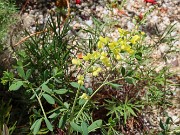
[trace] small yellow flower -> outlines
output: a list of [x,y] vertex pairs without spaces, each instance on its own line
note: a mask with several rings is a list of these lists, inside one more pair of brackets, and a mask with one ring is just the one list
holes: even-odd
[[111,50],[112,50],[118,46],[118,43],[116,42],[112,42],[108,44],[110,49]]
[[100,59],[102,59],[106,58],[107,54],[106,52],[102,52],[101,55]]
[[124,50],[125,50],[126,46],[127,45],[122,44],[124,45],[121,45],[121,49]]
[[84,76],[83,75],[79,75],[77,76],[78,82],[78,84],[83,85],[84,83]]
[[82,75],[78,75],[77,78],[79,80],[84,80],[84,76]]
[[122,49],[126,48],[124,47],[127,46],[127,41],[125,40],[119,39],[121,40],[118,40],[119,45],[120,43],[121,49]]
[[72,59],[72,64],[76,65],[80,65],[81,64],[81,60],[79,59]]
[[104,45],[103,44],[101,41],[98,41],[98,49],[102,49]]
[[118,53],[116,56],[115,54],[115,59],[120,60],[121,58],[121,57]]
[[100,57],[100,53],[96,51],[94,51],[92,55],[94,59],[98,59]]
[[93,73],[92,71],[93,76],[98,76],[100,71],[103,69],[99,67],[93,67]]
[[127,51],[129,54],[134,54],[135,51],[132,49],[131,49]]
[[136,35],[132,37],[131,42],[132,44],[136,44],[138,40],[139,41],[140,40],[140,36],[138,35]]
[[92,76],[98,76],[99,73],[96,71],[95,70],[92,74],[94,75]]
[[105,44],[107,44],[109,42],[109,38],[107,37],[103,38],[101,35],[99,38],[99,42],[100,41]]
[[146,34],[144,32],[140,32],[142,33],[140,34],[144,36]]
[[105,58],[101,59],[102,62],[105,66],[110,67],[111,65],[110,61],[107,57],[103,57]]
[[89,98],[89,96],[85,93],[83,93],[82,96],[79,97],[82,99],[88,100]]
[[126,45],[124,49],[124,50],[128,52],[131,48],[131,46],[130,45]]
[[118,53],[122,50],[119,48],[112,50],[113,54],[115,55],[120,54]]
[[83,60],[87,61],[91,59],[92,57],[93,56],[89,53],[85,56],[83,56]]
[[120,28],[118,28],[118,32],[122,35],[120,36],[126,36],[128,33],[128,31]]
[[84,83],[84,81],[80,80],[78,80],[78,84],[81,85],[85,84]]

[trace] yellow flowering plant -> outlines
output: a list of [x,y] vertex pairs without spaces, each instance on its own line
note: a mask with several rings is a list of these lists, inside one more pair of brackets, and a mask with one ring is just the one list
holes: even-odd
[[[123,69],[120,67],[124,65],[129,61],[134,61],[138,53],[136,49],[137,49],[138,45],[142,40],[143,39],[141,33],[142,32],[137,31],[133,33],[130,32],[126,30],[118,28],[119,36],[118,40],[115,40],[111,39],[113,38],[100,36],[98,42],[97,41],[97,46],[94,50],[83,55],[81,60],[76,58],[72,58],[72,64],[78,66],[82,69],[77,77],[77,84],[79,84],[78,91],[77,90],[78,95],[76,95],[76,99],[78,100],[78,96],[80,98],[79,99],[83,105],[81,109],[75,119],[76,120],[79,118],[83,110],[87,104],[100,89],[106,85],[109,85],[114,88],[118,88],[119,86],[118,84],[114,84],[113,82],[117,82],[121,80],[125,80],[129,83],[131,84],[135,84],[135,79],[131,77],[127,78],[120,75],[118,79],[115,75],[109,73],[113,73],[117,74],[119,69]],[[83,88],[85,83],[90,83],[92,82],[87,82],[86,79],[87,74],[91,76],[91,79],[102,81],[102,85],[97,85],[97,87],[93,87],[96,89],[93,93],[89,94],[88,92],[84,93],[85,92],[81,91],[83,85]],[[99,79],[101,74],[101,76],[105,79],[103,80]],[[80,97],[79,93],[83,93]],[[76,100],[75,99],[74,104],[76,104]]]
[[[72,64],[76,65],[80,69],[77,73],[77,78],[76,78],[78,86],[76,86],[77,90],[76,95],[74,102],[74,108],[79,99],[79,105],[81,106],[72,121],[77,123],[83,119],[85,113],[89,113],[89,109],[96,110],[95,108],[99,108],[96,111],[101,113],[102,108],[102,114],[106,113],[105,114],[108,119],[109,125],[113,120],[114,125],[112,126],[115,130],[117,125],[124,125],[128,126],[127,124],[132,117],[135,119],[140,116],[136,115],[142,112],[144,105],[142,99],[148,98],[142,93],[146,93],[145,87],[151,87],[148,85],[153,85],[153,87],[157,87],[157,84],[153,82],[150,75],[156,73],[151,68],[148,63],[150,58],[151,48],[150,46],[145,44],[145,40],[146,36],[144,32],[137,29],[137,27],[131,31],[126,30],[120,28],[117,30],[119,34],[118,38],[113,39],[113,37],[99,36],[99,37],[94,47],[90,49],[86,49],[83,54],[80,64],[72,59]],[[90,112],[94,115],[99,115],[95,112]],[[104,118],[102,115],[102,119]],[[110,128],[108,131],[112,129]],[[108,113],[105,112],[108,111]]]

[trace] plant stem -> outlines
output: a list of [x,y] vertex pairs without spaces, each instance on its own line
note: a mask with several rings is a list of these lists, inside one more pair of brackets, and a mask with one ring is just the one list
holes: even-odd
[[80,91],[80,87],[82,86],[79,86],[77,91],[76,94],[72,108],[70,116],[70,122],[72,119],[73,115],[76,103],[77,103],[77,99]]
[[77,119],[80,115],[88,102],[102,87],[108,83],[109,82],[106,82],[110,75],[108,75],[104,81],[99,87],[97,90],[96,88],[96,90],[84,104],[81,109],[78,113],[78,114],[75,119]]
[[[47,119],[47,117],[42,104],[40,98],[36,93],[34,89],[31,87],[31,89],[34,93],[38,101],[42,111],[45,118]],[[53,80],[54,76],[50,78],[45,82],[46,83],[48,83],[52,78]],[[42,84],[37,88],[38,90],[41,86],[42,88],[42,86],[44,83]]]
[[[104,81],[99,87],[99,88],[95,90],[95,91],[84,104],[81,109],[78,113],[75,119],[77,119],[79,117],[86,105],[93,96],[105,85],[114,81],[119,80],[124,78],[122,78],[114,79],[114,80],[107,82],[108,78],[109,78],[110,74],[109,74]],[[117,65],[112,69],[113,71],[115,69]]]
[[40,99],[36,93],[33,88],[31,88],[35,95],[38,101],[42,111],[45,118],[47,119],[47,117],[42,104]]

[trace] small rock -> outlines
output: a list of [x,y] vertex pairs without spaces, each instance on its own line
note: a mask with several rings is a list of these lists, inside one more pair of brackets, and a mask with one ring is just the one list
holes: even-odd
[[24,27],[27,28],[35,23],[34,16],[32,15],[26,14],[25,13],[22,17]]
[[130,20],[129,22],[128,20],[127,25],[128,30],[132,30],[135,26]]
[[160,49],[161,53],[165,53],[169,51],[170,47],[166,44],[161,44],[159,47],[159,51]]
[[93,22],[91,21],[93,20],[88,20],[84,22],[89,26],[91,26]]

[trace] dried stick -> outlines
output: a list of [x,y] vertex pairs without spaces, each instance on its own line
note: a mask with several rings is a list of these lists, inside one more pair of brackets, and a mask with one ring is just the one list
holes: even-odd
[[13,46],[13,47],[17,46],[25,41],[31,37],[35,35],[42,34],[40,33],[47,32],[47,30],[43,30],[43,31],[36,32],[31,34],[30,35],[25,37],[17,43],[14,45]]
[[26,1],[22,8],[20,12],[20,16],[21,15],[26,6],[29,2],[31,0],[26,0]]

